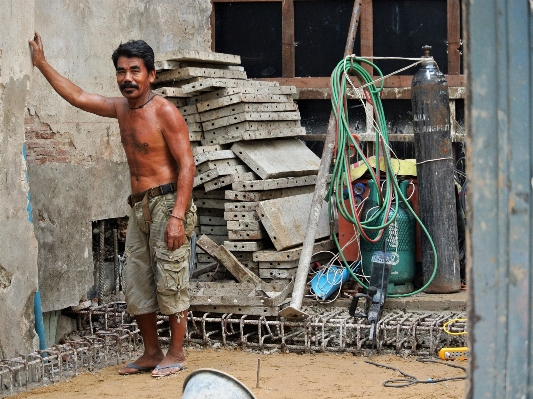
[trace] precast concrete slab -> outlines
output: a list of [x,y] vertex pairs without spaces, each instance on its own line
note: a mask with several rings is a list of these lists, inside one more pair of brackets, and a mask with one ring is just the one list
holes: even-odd
[[310,175],[316,175],[318,172],[320,160],[302,141],[296,139],[272,140],[248,141],[235,143],[232,147],[233,152],[258,175],[263,179],[268,179],[288,177],[292,176],[294,177]]
[[193,50],[175,50],[173,51],[159,53],[155,55],[155,61],[176,61],[185,62],[208,63],[213,63],[229,65],[241,65],[241,60],[239,55],[228,54]]

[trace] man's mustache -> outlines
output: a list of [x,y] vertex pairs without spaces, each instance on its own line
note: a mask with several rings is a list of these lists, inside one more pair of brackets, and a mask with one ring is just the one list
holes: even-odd
[[129,82],[125,82],[119,85],[120,90],[125,90],[123,89],[131,88],[138,89],[139,87],[135,83]]

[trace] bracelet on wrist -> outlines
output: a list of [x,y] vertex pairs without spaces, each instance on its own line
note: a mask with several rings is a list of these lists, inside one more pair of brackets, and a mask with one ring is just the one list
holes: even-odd
[[170,213],[170,216],[180,220],[183,222],[185,222],[185,219],[182,217],[175,215],[172,213]]

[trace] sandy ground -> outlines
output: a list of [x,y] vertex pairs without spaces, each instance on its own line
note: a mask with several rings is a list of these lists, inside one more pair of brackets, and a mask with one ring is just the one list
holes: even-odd
[[[184,378],[195,370],[202,368],[213,368],[224,372],[234,377],[251,390],[257,399],[295,399],[386,398],[393,399],[416,398],[433,399],[440,398],[457,399],[465,397],[466,380],[450,381],[435,383],[417,383],[404,388],[384,387],[383,383],[387,380],[403,377],[399,372],[375,366],[364,362],[369,358],[344,354],[321,353],[317,354],[284,354],[280,353],[263,354],[238,350],[188,349],[186,353],[188,357],[188,369],[172,376],[156,379],[148,373],[126,376],[118,376],[117,371],[122,365],[113,366],[91,373],[85,373],[66,381],[10,397],[19,399],[28,398],[181,398]],[[462,370],[435,363],[422,363],[413,358],[403,358],[391,355],[376,355],[368,359],[374,362],[394,367],[422,381],[466,375]],[[258,359],[260,359],[259,387],[256,387]],[[466,366],[466,362],[458,361],[453,364]],[[220,398],[230,398],[221,393]]]

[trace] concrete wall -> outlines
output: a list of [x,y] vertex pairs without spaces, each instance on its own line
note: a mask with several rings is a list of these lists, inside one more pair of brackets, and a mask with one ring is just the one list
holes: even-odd
[[[38,262],[43,311],[60,309],[79,303],[93,283],[92,229],[90,221],[127,216],[126,198],[130,191],[129,174],[121,144],[116,120],[94,116],[70,106],[53,91],[37,69],[27,105],[26,119],[29,169],[35,231],[39,247]],[[209,20],[211,5],[209,0],[51,0],[35,2],[35,28],[42,36],[47,59],[51,65],[86,91],[109,96],[120,96],[110,55],[120,43],[133,39],[143,39],[153,47],[156,53],[178,49],[192,49],[208,51],[210,47],[210,33]]]
[[37,345],[33,313],[34,295],[37,289],[37,244],[28,211],[28,185],[26,179],[26,163],[23,156],[24,134],[24,113],[32,76],[32,67],[28,52],[28,40],[33,30],[33,0],[10,0],[0,2],[0,212],[2,223],[0,234],[0,358],[13,356],[18,353],[27,353]]

